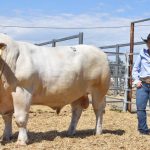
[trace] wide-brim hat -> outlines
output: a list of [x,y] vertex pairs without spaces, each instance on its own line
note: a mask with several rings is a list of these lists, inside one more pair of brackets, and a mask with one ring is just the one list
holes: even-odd
[[143,39],[142,37],[142,39],[146,44],[150,39],[150,33],[147,37],[147,39]]

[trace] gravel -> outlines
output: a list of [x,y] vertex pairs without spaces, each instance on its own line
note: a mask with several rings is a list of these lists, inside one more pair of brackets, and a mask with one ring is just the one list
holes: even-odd
[[[29,122],[28,120],[29,140],[30,141],[28,145],[23,147],[16,147],[15,143],[17,139],[18,129],[13,118],[13,139],[8,143],[1,143],[0,149],[7,150],[11,150],[15,149],[20,150],[121,150],[150,150],[150,136],[140,135],[137,131],[137,123],[136,114],[125,113],[117,111],[111,111],[108,105],[104,116],[103,129],[103,134],[98,136],[94,135],[95,120],[95,116],[91,105],[87,110],[86,109],[83,113],[80,119],[77,130],[77,134],[73,137],[67,137],[66,132],[70,122],[71,116],[71,111],[70,106],[65,106],[59,115],[58,115],[51,109],[47,107],[41,106],[35,106],[31,108]],[[2,136],[3,126],[3,122],[1,117],[0,119],[0,133]],[[148,116],[148,121],[150,118],[150,116]]]

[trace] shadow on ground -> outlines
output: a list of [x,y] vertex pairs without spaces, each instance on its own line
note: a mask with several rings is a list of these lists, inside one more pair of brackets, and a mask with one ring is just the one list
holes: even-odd
[[[87,137],[92,136],[95,134],[93,129],[89,129],[87,130],[83,130],[77,131],[75,135],[73,136],[69,136],[69,137],[67,136],[67,132],[65,131],[59,132],[56,130],[44,132],[28,132],[29,140],[29,144],[36,143],[46,140],[47,141],[52,141],[57,137],[66,138],[81,138],[83,139]],[[103,130],[103,134],[112,134],[120,136],[124,134],[126,132],[123,130],[120,129],[116,130]],[[10,141],[12,142],[16,142],[18,134],[18,132],[16,132],[13,136],[12,140]],[[8,143],[9,142],[3,142],[4,145]]]

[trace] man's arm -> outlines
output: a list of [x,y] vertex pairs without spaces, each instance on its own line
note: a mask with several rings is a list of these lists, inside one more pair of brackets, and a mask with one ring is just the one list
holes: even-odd
[[133,80],[134,80],[133,84],[135,85],[140,81],[139,76],[139,75],[141,68],[141,57],[139,54],[138,56],[133,67],[132,74]]

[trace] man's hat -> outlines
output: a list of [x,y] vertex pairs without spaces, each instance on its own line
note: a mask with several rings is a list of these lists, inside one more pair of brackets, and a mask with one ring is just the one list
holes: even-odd
[[143,39],[142,37],[142,39],[145,43],[149,42],[147,41],[150,40],[150,33],[147,37],[147,39]]

